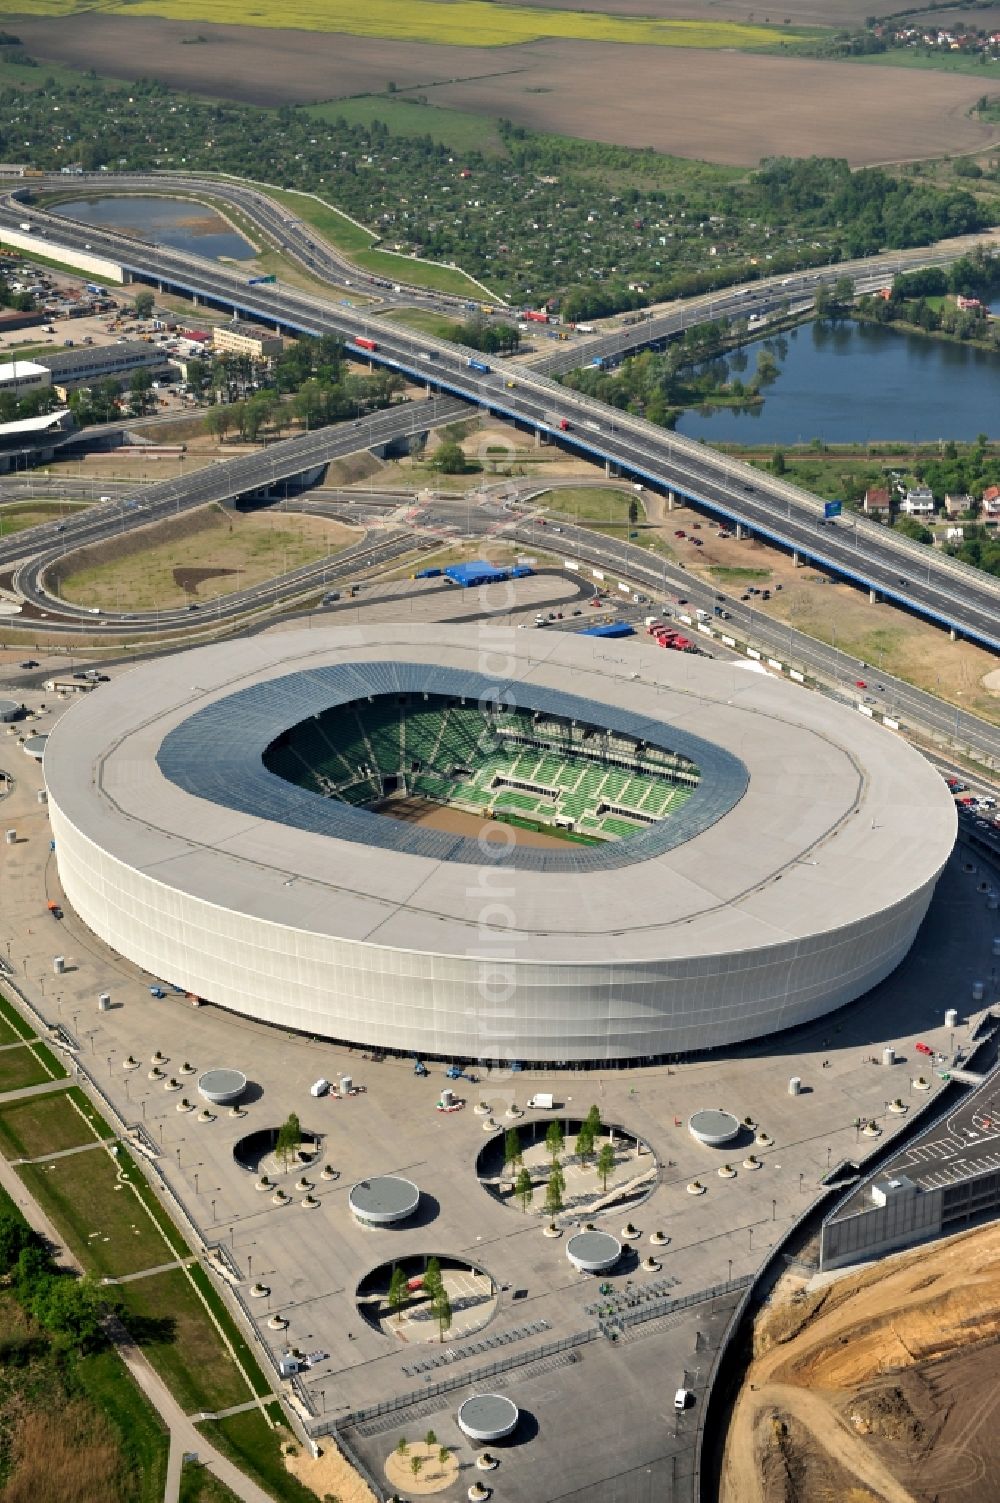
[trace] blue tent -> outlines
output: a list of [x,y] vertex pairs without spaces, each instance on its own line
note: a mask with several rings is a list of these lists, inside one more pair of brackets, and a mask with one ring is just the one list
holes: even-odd
[[445,568],[444,573],[447,578],[463,588],[501,582],[507,579],[509,571],[494,566],[486,561],[480,560],[461,564],[454,564]]

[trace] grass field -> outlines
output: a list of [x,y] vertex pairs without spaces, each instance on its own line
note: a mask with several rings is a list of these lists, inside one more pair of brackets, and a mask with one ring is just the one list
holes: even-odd
[[585,524],[601,523],[619,529],[629,525],[629,507],[631,502],[637,503],[639,522],[645,522],[645,512],[639,497],[611,487],[558,487],[539,498],[539,503],[551,512],[570,517],[575,521]]
[[71,1087],[67,1091],[10,1102],[0,1106],[0,1150],[6,1158],[34,1157],[93,1142],[97,1136],[110,1136],[110,1130],[77,1087]]
[[621,17],[594,12],[550,10],[525,6],[494,6],[486,0],[405,0],[343,0],[333,9],[319,0],[291,0],[284,6],[251,11],[230,0],[216,0],[207,15],[204,0],[107,0],[95,7],[75,0],[18,0],[19,13],[53,17],[71,16],[83,10],[155,16],[193,22],[203,21],[327,32],[453,46],[503,47],[548,38],[703,49],[770,47],[778,38],[789,43],[806,40],[808,33],[725,21],[658,20],[640,17]]
[[[177,1269],[119,1286],[118,1292],[124,1301],[124,1323],[142,1332],[142,1348],[186,1412],[214,1411],[245,1402],[253,1396],[233,1359],[222,1344],[216,1330],[184,1271]],[[167,1321],[171,1324],[158,1327],[159,1321]]]
[[[105,1150],[97,1148],[46,1163],[19,1166],[18,1172],[30,1192],[38,1199],[85,1268],[101,1276],[116,1277],[169,1262],[172,1255],[160,1232],[128,1186],[119,1186],[114,1160]],[[138,1169],[121,1153],[122,1167],[141,1191],[146,1188]],[[175,1246],[180,1244],[179,1234],[174,1234]]]
[[235,515],[213,506],[180,518],[80,552],[66,561],[58,582],[59,593],[68,600],[112,610],[165,609],[195,601],[208,605],[215,597],[257,584],[340,551],[360,536],[354,529],[317,517],[261,512]]
[[237,1497],[210,1469],[208,1465],[196,1462],[185,1462],[182,1471],[179,1496],[179,1503],[238,1503]]
[[[38,1084],[50,1080],[53,1076],[30,1046],[22,1045],[0,1049],[0,1093]],[[60,1069],[60,1074],[66,1073]]]
[[0,507],[0,537],[10,535],[34,526],[60,518],[79,509],[88,503],[38,502],[29,501],[21,503],[11,503]]
[[306,108],[304,113],[328,123],[341,118],[352,124],[370,124],[377,120],[395,135],[429,138],[457,153],[476,152],[504,154],[505,150],[497,132],[495,122],[483,116],[465,111],[445,109],[424,105],[394,95],[371,95],[363,97],[335,100]]
[[[267,195],[312,226],[334,247],[348,256],[363,270],[375,276],[394,281],[400,280],[433,290],[479,299],[484,296],[482,288],[458,269],[372,249],[377,237],[331,206],[309,195],[266,187]],[[337,113],[332,104],[328,109]]]

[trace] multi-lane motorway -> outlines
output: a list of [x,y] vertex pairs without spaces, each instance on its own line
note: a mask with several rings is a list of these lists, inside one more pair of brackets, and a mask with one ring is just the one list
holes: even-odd
[[[828,570],[994,650],[1000,650],[1000,583],[861,519],[852,525],[823,525],[816,499],[778,479],[764,476],[709,449],[565,389],[546,376],[523,368],[480,371],[468,365],[475,352],[394,327],[369,315],[284,286],[252,286],[238,274],[220,265],[32,211],[30,218],[54,240],[116,259],[132,274],[212,300],[230,309],[289,329],[373,340],[379,348],[359,354],[568,444],[580,452],[665,491],[674,490],[732,524],[741,524]],[[267,455],[240,462],[244,469],[233,473],[233,488],[263,486],[269,478]],[[24,206],[10,202],[0,209],[0,221],[13,225]],[[803,278],[779,283],[786,297],[807,290]]]

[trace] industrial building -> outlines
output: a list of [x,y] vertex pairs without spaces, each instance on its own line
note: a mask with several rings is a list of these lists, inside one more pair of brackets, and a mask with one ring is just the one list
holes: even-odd
[[148,370],[151,374],[172,372],[168,354],[156,345],[135,341],[101,346],[82,345],[55,353],[37,356],[38,366],[46,369],[52,384],[62,391],[104,380],[125,378],[138,370]]
[[[409,624],[282,633],[202,648],[141,667],[72,708],[53,731],[44,761],[57,863],[66,898],[97,936],[138,966],[224,1008],[287,1028],[408,1054],[502,1062],[621,1064],[709,1050],[807,1023],[859,997],[885,978],[908,953],[956,837],[955,806],[939,774],[914,750],[870,719],[791,684],[726,663],[635,645],[617,668],[593,639]],[[512,793],[538,804],[545,797],[578,799],[567,835],[523,844],[498,812]],[[401,790],[447,812],[448,819],[392,817],[382,812]],[[483,772],[482,737],[508,739],[514,773]],[[454,787],[478,789],[478,816],[456,820]],[[605,828],[586,832],[586,797]]]
[[0,364],[0,391],[8,393],[19,399],[25,395],[52,384],[52,375],[47,367],[33,360],[16,360]]
[[280,354],[283,348],[283,340],[281,336],[250,323],[241,321],[233,321],[214,328],[212,334],[213,348],[219,352],[248,356],[256,360],[266,359]]

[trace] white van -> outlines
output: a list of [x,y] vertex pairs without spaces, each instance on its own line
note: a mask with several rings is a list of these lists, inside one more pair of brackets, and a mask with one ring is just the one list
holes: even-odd
[[318,1098],[326,1095],[331,1090],[331,1085],[329,1081],[323,1077],[314,1082],[310,1089],[310,1094],[314,1097]]
[[693,1392],[683,1387],[675,1391],[674,1404],[675,1411],[685,1411],[689,1403],[695,1398]]
[[554,1107],[554,1099],[552,1093],[537,1093],[531,1097],[527,1103],[528,1109],[547,1110],[552,1110]]

